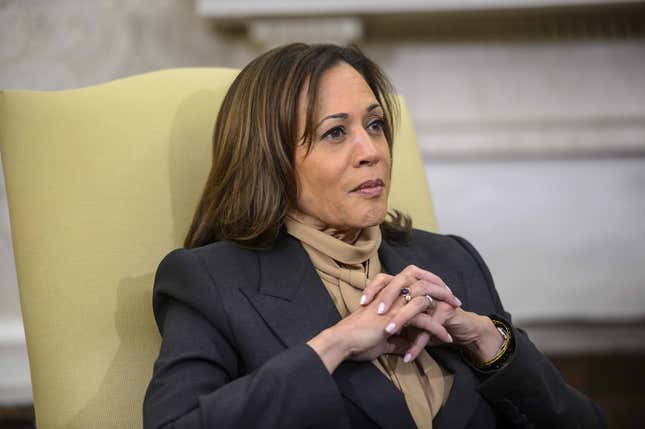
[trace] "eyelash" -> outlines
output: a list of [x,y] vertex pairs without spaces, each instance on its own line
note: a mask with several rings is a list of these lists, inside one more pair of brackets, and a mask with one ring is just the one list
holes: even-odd
[[[339,132],[343,135],[347,134],[343,126],[337,126],[332,128],[326,132],[322,135],[321,140],[323,140],[329,137],[333,139],[338,138],[331,135],[334,133]],[[375,131],[380,134],[383,130],[386,122],[382,119],[376,119],[368,124],[367,128],[369,129],[375,125],[379,126],[378,130]]]
[[382,132],[385,126],[385,121],[382,119],[377,119],[373,121],[368,125],[368,128],[374,126],[372,125],[378,124],[379,126],[378,132]]
[[336,137],[332,137],[332,133],[339,131],[344,135],[346,134],[344,127],[340,126],[337,126],[329,130],[323,134],[321,139],[323,139],[323,140],[329,137],[334,138]]

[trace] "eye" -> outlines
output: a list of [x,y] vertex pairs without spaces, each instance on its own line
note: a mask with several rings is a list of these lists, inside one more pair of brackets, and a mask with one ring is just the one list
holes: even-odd
[[383,119],[377,119],[369,123],[368,127],[367,127],[370,132],[377,135],[382,133],[385,125],[385,123]]
[[342,140],[342,139],[346,133],[344,128],[342,126],[338,126],[329,130],[322,135],[321,139],[325,139],[334,142]]

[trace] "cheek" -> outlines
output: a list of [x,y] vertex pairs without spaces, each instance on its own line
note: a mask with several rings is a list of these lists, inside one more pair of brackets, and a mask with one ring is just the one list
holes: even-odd
[[389,144],[385,140],[383,151],[383,158],[388,170],[388,172],[391,167],[391,150]]
[[326,170],[323,166],[319,165],[312,159],[306,159],[306,162],[303,162],[298,165],[297,173],[299,193],[298,200],[304,203],[308,203],[319,200],[323,198],[332,185],[334,175]]
[[330,216],[334,213],[342,212],[346,199],[346,194],[343,187],[343,169],[338,167],[340,163],[323,162],[312,157],[300,166],[302,170],[298,173],[299,187],[298,205],[300,209],[312,215],[323,216]]
[[338,157],[327,154],[321,154],[315,149],[298,162],[296,166],[302,185],[321,192],[332,190],[332,188],[337,187],[343,175],[344,165],[343,160]]
[[307,178],[308,184],[303,190],[307,195],[303,195],[304,200],[308,202],[310,206],[314,206],[321,211],[327,211],[338,205],[342,204],[343,194],[338,179],[338,175],[330,174],[325,174],[325,172],[320,170]]

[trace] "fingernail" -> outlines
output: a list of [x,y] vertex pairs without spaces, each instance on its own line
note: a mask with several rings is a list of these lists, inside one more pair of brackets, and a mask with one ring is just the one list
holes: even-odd
[[362,295],[360,299],[360,305],[364,305],[366,301],[366,299],[367,299],[365,295]]
[[403,359],[405,363],[409,363],[412,359],[412,357],[410,353],[407,353],[404,357],[404,359]]
[[451,337],[449,333],[448,335],[449,343],[453,343],[453,340],[452,335]]
[[377,310],[378,314],[383,314],[385,311],[385,305],[384,303],[380,303]]
[[392,322],[393,323],[388,324],[386,328],[384,329],[389,333],[393,333],[396,327],[396,324]]
[[459,306],[463,306],[462,305],[461,299],[460,301],[459,299],[455,297],[455,299]]

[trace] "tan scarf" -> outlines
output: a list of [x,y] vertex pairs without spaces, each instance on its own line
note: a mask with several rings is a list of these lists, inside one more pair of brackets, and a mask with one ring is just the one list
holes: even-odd
[[[300,240],[330,295],[341,316],[345,317],[360,307],[360,298],[365,287],[381,270],[378,249],[381,243],[381,232],[378,226],[369,227],[362,230],[353,245],[342,241],[339,234],[330,230],[319,231],[320,226],[310,221],[304,215],[292,214],[286,221],[286,227],[289,234]],[[453,376],[437,364],[424,349],[416,360],[406,364],[399,355],[383,355],[373,362],[403,394],[407,405],[418,428],[432,428],[432,420],[446,401],[452,386]]]

